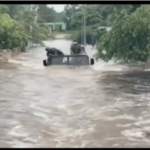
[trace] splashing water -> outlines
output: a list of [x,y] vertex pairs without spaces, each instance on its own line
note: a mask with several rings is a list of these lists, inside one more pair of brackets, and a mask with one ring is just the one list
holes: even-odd
[[[0,103],[1,107],[0,122],[1,131],[0,140],[1,146],[8,147],[149,147],[150,143],[149,138],[149,125],[150,121],[149,116],[149,109],[150,105],[149,100],[149,79],[149,72],[131,72],[132,69],[124,65],[118,65],[111,61],[107,63],[100,61],[91,67],[85,67],[73,68],[66,66],[52,66],[46,68],[42,66],[42,60],[46,58],[44,47],[39,48],[34,48],[31,50],[21,54],[14,60],[10,60],[9,63],[1,65],[0,72]],[[69,54],[69,50],[71,42],[63,40],[57,40],[50,42],[45,42],[46,46],[55,47],[62,50],[65,54]],[[95,52],[95,50],[87,46],[87,53],[91,58]]]

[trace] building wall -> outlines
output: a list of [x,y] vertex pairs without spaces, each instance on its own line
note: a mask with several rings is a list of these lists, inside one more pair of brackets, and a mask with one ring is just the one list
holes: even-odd
[[50,26],[52,30],[60,30],[60,26],[61,26],[61,30],[64,30],[65,32],[66,28],[66,24],[62,22],[55,22],[57,23],[53,22],[55,23],[44,23],[49,26]]

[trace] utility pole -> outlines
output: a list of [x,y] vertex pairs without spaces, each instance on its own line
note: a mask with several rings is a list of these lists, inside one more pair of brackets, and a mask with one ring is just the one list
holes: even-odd
[[84,17],[84,46],[86,46],[86,5],[83,5],[83,9]]
[[35,17],[35,21],[37,24],[38,16],[38,6],[36,6],[35,9],[35,14],[36,12]]
[[72,8],[71,7],[72,12],[71,17],[71,32],[73,32],[72,24],[73,24],[74,11],[73,8],[74,10],[73,6],[71,6]]

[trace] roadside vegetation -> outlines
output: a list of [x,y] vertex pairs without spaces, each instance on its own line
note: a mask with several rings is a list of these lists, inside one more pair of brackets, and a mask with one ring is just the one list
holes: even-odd
[[[100,41],[97,46],[98,50],[98,58],[102,58],[103,60],[108,61],[112,59],[112,58],[116,60],[121,60],[125,62],[145,62],[148,60],[150,52],[150,23],[149,25],[150,19],[150,6],[148,5],[143,5],[138,8],[133,12],[125,10],[120,11],[116,11],[114,15],[115,15],[114,20],[112,26],[112,30],[104,35],[103,35],[101,43]],[[105,50],[105,53],[102,52]]]
[[86,34],[87,32],[86,38],[87,44],[93,44],[100,40],[100,37],[107,31],[105,30],[98,30],[98,28],[102,26],[107,27],[111,26],[112,22],[112,15],[115,9],[120,10],[124,9],[128,9],[132,6],[128,5],[84,5],[86,6],[80,5],[66,5],[65,10],[65,17],[64,21],[66,22],[67,26],[67,30],[72,30],[71,39],[77,39],[78,42],[82,44],[83,44],[83,33],[84,27],[83,29],[84,19],[84,7],[85,7],[86,25]]
[[[150,49],[150,6],[148,5],[86,5],[86,25],[87,31],[86,40],[87,44],[96,44],[97,50],[98,50],[96,55],[97,59],[101,58],[105,61],[108,61],[112,59],[119,61],[128,63],[132,62],[145,62],[149,59]],[[65,10],[65,14],[69,19],[65,22],[69,24],[67,24],[68,30],[72,30],[71,39],[77,39],[79,43],[83,44],[83,5],[66,5]],[[98,28],[103,26],[112,28],[108,33],[106,30],[101,30]]]
[[[117,5],[86,5],[86,40],[87,44],[96,45],[98,51],[96,55],[98,59],[100,58],[106,61],[113,59],[125,62],[146,62],[149,57],[150,49],[150,5]],[[83,20],[84,15],[83,10],[84,5],[73,5],[67,4],[62,12],[57,13],[54,9],[49,7],[46,5],[0,5],[0,41],[1,39],[0,49],[7,49],[20,48],[23,52],[29,43],[39,44],[43,45],[44,40],[54,39],[56,34],[60,34],[60,32],[55,32],[54,31],[52,35],[48,27],[43,23],[50,22],[65,22],[67,27],[67,31],[62,32],[67,39],[76,39],[79,43],[83,44]],[[100,29],[101,26],[107,27],[111,27],[111,29],[108,33],[105,29],[101,30]]]
[[[1,42],[0,47],[1,50],[5,49],[9,49],[13,50],[14,48],[18,48],[22,51],[24,51],[28,44],[38,44],[43,45],[42,41],[47,40],[54,38],[52,34],[50,32],[49,27],[42,23],[46,22],[43,13],[41,10],[49,10],[50,13],[55,12],[52,8],[48,8],[47,5],[37,6],[39,5],[0,5],[0,38]],[[47,13],[49,12],[44,12]]]

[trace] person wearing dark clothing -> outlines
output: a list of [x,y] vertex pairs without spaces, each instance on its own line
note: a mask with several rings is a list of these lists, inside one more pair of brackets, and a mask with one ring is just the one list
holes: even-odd
[[82,49],[80,44],[78,44],[75,40],[71,46],[70,51],[71,49],[71,54],[79,55],[81,53]]
[[55,55],[55,51],[54,50],[50,48],[46,48],[45,51],[46,49],[46,53],[47,57],[51,55]]
[[55,48],[48,48],[48,46],[45,50],[47,51],[47,56],[53,55],[57,56],[64,55],[64,53],[59,50]]
[[[46,56],[47,54],[49,64],[52,64],[52,58],[53,60],[56,59],[51,57],[53,56],[62,56],[65,54],[59,50],[55,48],[48,48],[48,46],[45,50],[47,51],[47,52]],[[63,63],[63,58],[64,57],[60,58],[58,63]]]

